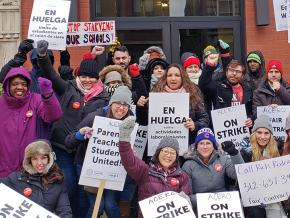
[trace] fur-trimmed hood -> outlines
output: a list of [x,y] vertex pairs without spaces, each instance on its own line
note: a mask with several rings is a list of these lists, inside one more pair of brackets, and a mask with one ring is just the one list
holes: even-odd
[[132,82],[130,77],[124,70],[121,66],[117,65],[110,65],[105,67],[100,71],[99,76],[99,77],[104,83],[107,74],[110,72],[115,71],[119,72],[121,75],[122,81],[126,87],[127,86],[130,89],[132,89]]
[[23,162],[23,166],[24,170],[28,172],[30,174],[37,174],[37,171],[33,168],[31,162],[31,158],[35,155],[39,155],[37,154],[43,155],[47,155],[49,159],[48,163],[43,173],[43,175],[47,174],[53,165],[54,163],[55,156],[54,152],[52,152],[50,143],[46,140],[38,140],[29,144],[25,149],[25,154]]
[[145,50],[143,54],[139,59],[139,69],[141,70],[145,70],[146,66],[151,59],[158,58],[162,59],[166,61],[166,57],[163,51],[160,47],[156,46],[151,46]]

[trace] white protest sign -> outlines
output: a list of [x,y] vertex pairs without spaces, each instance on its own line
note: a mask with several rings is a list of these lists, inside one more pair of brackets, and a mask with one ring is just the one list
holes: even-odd
[[28,33],[28,38],[35,40],[35,46],[37,41],[41,40],[45,40],[49,42],[49,48],[56,50],[65,50],[66,46],[66,39],[68,19],[70,9],[70,5],[71,1],[59,0],[34,0],[34,2],[31,16],[30,21]]
[[70,22],[68,23],[67,34],[66,43],[68,47],[75,46],[80,46],[103,45],[109,45],[114,43],[115,39],[115,21],[111,20],[113,21],[107,21],[85,22]]
[[[80,177],[79,184],[84,185],[95,187],[99,187],[100,181],[101,179],[106,181],[105,189],[109,189],[122,191],[127,173],[123,166],[121,162],[119,150],[119,126],[122,122],[121,120],[109,119],[110,118],[95,116],[93,127],[94,131],[89,141]],[[134,143],[138,125],[136,124],[134,129],[131,135],[131,144]]]
[[240,200],[239,193],[238,191],[233,191],[232,192],[228,192],[206,193],[197,193],[196,196],[197,200],[198,218],[204,218],[223,217],[227,217],[244,218],[244,216]]
[[172,191],[168,191],[153,196],[143,200],[139,202],[139,205],[141,209],[143,217],[146,218],[153,218],[151,217],[158,218],[172,217],[181,218],[194,218],[196,217],[189,202],[184,198],[179,195],[178,193]]
[[235,165],[241,195],[243,204],[245,207],[259,205],[262,203],[269,204],[282,201],[288,199],[290,193],[289,189],[290,181],[290,155],[286,155],[288,156],[284,156],[265,160],[248,163]]
[[211,113],[214,130],[215,136],[219,144],[223,143],[222,142],[230,140],[235,144],[236,148],[239,148],[240,143],[243,139],[245,137],[249,136],[249,129],[245,126],[245,122],[247,118],[245,107],[245,105],[240,105],[236,106],[230,107],[214,110],[212,110]]
[[287,26],[287,0],[273,0],[273,4],[274,12],[276,27],[276,31],[284,31],[288,29]]
[[30,218],[34,217],[45,218],[59,218],[59,217],[47,210],[40,206],[34,202],[15,191],[10,188],[2,183],[0,183],[0,217],[6,218],[11,217],[19,217]]
[[134,147],[135,155],[141,159],[142,159],[145,149],[147,143],[148,127],[149,126],[141,126],[141,124],[138,128],[135,140]]
[[275,107],[267,106],[260,106],[262,107],[257,107],[257,117],[258,117],[263,114],[264,115],[266,115],[270,117],[270,121],[273,127],[273,135],[276,139],[280,139],[283,141],[284,141],[286,136],[285,127],[286,119],[290,112],[290,106],[279,106]]
[[149,104],[148,137],[148,156],[152,156],[154,154],[157,147],[161,139],[165,137],[172,137],[178,140],[180,150],[179,155],[183,155],[188,149],[188,129],[184,127],[184,123],[189,116],[189,93],[149,93]]

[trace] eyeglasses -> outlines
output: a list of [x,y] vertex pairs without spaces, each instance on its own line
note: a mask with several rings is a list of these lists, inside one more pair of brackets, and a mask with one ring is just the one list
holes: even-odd
[[176,152],[171,152],[167,150],[163,150],[163,148],[161,151],[164,155],[169,156],[176,156]]
[[114,102],[116,108],[121,108],[121,107],[125,109],[128,109],[129,107],[129,105],[127,103],[123,102]]
[[229,67],[228,70],[229,72],[238,74],[242,74],[242,71],[241,70],[237,70],[233,68]]

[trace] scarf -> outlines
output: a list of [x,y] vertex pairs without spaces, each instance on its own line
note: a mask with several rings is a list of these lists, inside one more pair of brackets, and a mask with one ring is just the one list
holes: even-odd
[[172,174],[177,170],[176,166],[173,166],[167,169],[163,168],[160,164],[155,164],[151,163],[151,165],[152,169],[153,169],[157,172],[161,174],[165,177],[167,177],[167,176]]
[[113,84],[115,85],[105,86],[105,90],[107,91],[110,97],[112,96],[116,89],[120,86],[122,85],[119,84]]
[[79,89],[84,95],[84,103],[88,102],[90,99],[98,95],[104,90],[104,86],[101,80],[99,80],[94,84],[92,88],[88,90],[84,88],[79,79],[79,77],[76,77],[76,80],[77,86]]
[[165,92],[172,93],[186,93],[186,90],[182,87],[178,89],[174,90],[170,89],[166,84],[164,88]]
[[154,86],[159,80],[161,78],[159,78],[154,74],[151,75],[150,86],[150,90],[152,90]]
[[191,82],[197,85],[198,85],[199,78],[201,75],[202,71],[200,70],[196,73],[188,73],[188,75],[190,79]]

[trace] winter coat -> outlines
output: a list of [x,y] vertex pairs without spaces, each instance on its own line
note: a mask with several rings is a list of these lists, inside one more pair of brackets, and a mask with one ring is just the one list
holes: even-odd
[[261,64],[258,72],[251,72],[248,66],[248,62],[247,65],[247,70],[245,75],[243,79],[246,84],[251,88],[252,92],[257,89],[260,83],[265,79],[266,79],[265,66],[265,60],[263,55],[262,52],[258,51],[251,51],[247,56],[246,61],[248,57],[248,56],[253,53],[258,55],[259,56],[261,60]]
[[[190,190],[188,177],[186,173],[179,168],[170,175],[165,176],[158,172],[152,167],[148,165],[137,157],[135,156],[133,151],[129,142],[120,141],[119,145],[119,149],[122,163],[129,176],[131,176],[136,182],[138,186],[138,201],[145,199],[162,192],[168,191],[183,192],[188,195],[190,194]],[[179,182],[178,185],[173,185],[170,183],[172,178],[176,178]],[[142,217],[140,210],[138,217]]]
[[90,99],[88,102],[84,103],[83,98],[83,94],[78,88],[75,80],[65,81],[55,72],[47,56],[43,57],[39,57],[38,60],[39,65],[42,71],[46,73],[46,77],[52,81],[53,88],[59,97],[62,108],[64,114],[61,120],[53,124],[51,131],[51,141],[52,145],[63,149],[71,153],[71,150],[66,149],[64,145],[66,136],[72,132],[85,116],[91,112],[95,111],[99,108],[101,108],[108,104],[109,98],[109,94],[105,91],[101,92],[100,94]]
[[40,94],[32,93],[28,91],[25,97],[19,98],[11,97],[9,91],[9,82],[11,78],[17,75],[22,75],[29,81],[28,86],[28,90],[31,83],[31,78],[29,72],[22,68],[16,71],[12,68],[8,73],[4,80],[3,86],[4,88],[4,94],[0,98],[0,118],[1,122],[0,127],[1,130],[0,135],[0,177],[3,177],[20,168],[24,157],[24,149],[28,144],[37,138],[36,132],[37,126],[37,118],[40,117],[45,123],[51,123],[61,118],[62,114],[61,108],[59,102],[54,94],[50,97],[46,99],[42,98]]
[[[202,74],[199,80],[199,87],[203,93],[210,97],[213,101],[213,105],[214,109],[218,109],[222,108],[231,107],[231,103],[233,95],[233,91],[231,85],[228,83],[226,78],[220,81],[213,80],[212,77],[212,73],[214,70],[214,68],[207,65],[202,69]],[[243,102],[241,103],[245,104],[247,115],[248,117],[252,117],[252,94],[251,89],[243,82],[239,84],[241,84],[243,88]]]
[[268,80],[264,80],[262,84],[254,91],[253,100],[253,114],[255,119],[257,116],[257,107],[260,106],[267,106],[271,104],[284,105],[290,105],[290,85],[288,85],[286,81],[282,80],[281,81],[281,85],[279,90],[278,91],[274,91],[270,86],[268,82]]
[[226,191],[226,183],[225,179],[228,178],[236,180],[237,179],[234,165],[244,163],[244,162],[240,153],[234,156],[230,156],[213,151],[213,152],[207,165],[203,163],[199,156],[195,153],[187,157],[188,160],[184,163],[182,169],[188,174],[189,178],[189,182],[191,189],[192,195],[190,195],[191,202],[194,209],[196,212],[196,207],[197,203],[196,198],[196,193],[217,192],[221,192]]
[[41,175],[33,175],[25,176],[21,170],[14,172],[4,179],[0,180],[2,182],[6,185],[19,193],[23,195],[24,188],[32,188],[32,194],[28,198],[41,206],[62,218],[72,218],[72,213],[69,201],[64,182],[59,183],[59,182],[50,183],[47,189],[41,185]]

